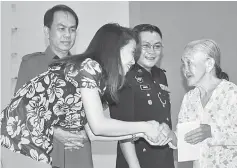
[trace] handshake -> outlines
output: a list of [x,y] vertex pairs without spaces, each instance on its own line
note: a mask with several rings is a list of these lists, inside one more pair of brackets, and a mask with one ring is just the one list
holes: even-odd
[[[171,143],[175,136],[174,132],[172,131],[166,123],[162,123],[160,124],[156,121],[152,120],[154,121],[147,121],[148,126],[147,131],[139,135],[139,137],[141,137],[145,139],[150,145],[157,146],[163,146],[167,144],[169,144],[169,146],[174,146]],[[175,145],[176,147],[176,144]]]

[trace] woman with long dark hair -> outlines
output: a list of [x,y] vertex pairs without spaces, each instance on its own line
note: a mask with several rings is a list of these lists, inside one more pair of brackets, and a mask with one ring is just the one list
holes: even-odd
[[125,75],[134,63],[134,55],[137,39],[136,35],[128,28],[123,27],[116,24],[106,24],[97,31],[86,51],[82,54],[61,59],[52,63],[47,71],[32,79],[19,89],[7,107],[1,112],[1,128],[2,164],[4,168],[21,167],[41,167],[50,167],[52,161],[49,154],[52,150],[53,130],[53,126],[57,125],[63,128],[76,131],[86,129],[90,139],[95,140],[116,140],[127,139],[136,137],[143,137],[149,140],[157,141],[159,137],[158,132],[159,125],[156,121],[140,122],[127,122],[106,118],[103,113],[103,104],[107,103],[103,97],[106,87],[108,91],[107,93],[114,101],[119,102],[117,92],[122,87],[125,80]]

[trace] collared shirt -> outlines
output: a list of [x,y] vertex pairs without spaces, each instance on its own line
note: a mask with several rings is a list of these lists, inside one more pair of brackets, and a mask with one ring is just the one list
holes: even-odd
[[[166,76],[163,70],[159,68],[155,67],[152,68],[150,73],[138,64],[135,64],[127,74],[126,77],[127,78],[126,85],[121,90],[119,97],[119,104],[110,104],[110,109],[111,117],[121,120],[128,121],[142,121],[155,120],[161,123],[165,122],[171,127],[170,102],[169,91]],[[156,167],[174,168],[173,150],[168,147],[168,145],[162,147],[150,145],[142,138],[135,142],[136,151],[141,167],[146,168],[158,168]],[[128,167],[124,158],[121,150],[118,145],[117,156],[117,162],[116,164],[117,168],[124,168]]]
[[[31,79],[44,72],[47,71],[48,67],[49,64],[55,59],[59,59],[59,57],[55,55],[55,53],[50,49],[49,45],[45,51],[46,52],[38,52],[26,55],[22,57],[22,60],[18,73],[17,81],[15,89],[15,93],[16,93],[18,89]],[[69,54],[70,56],[70,53]]]

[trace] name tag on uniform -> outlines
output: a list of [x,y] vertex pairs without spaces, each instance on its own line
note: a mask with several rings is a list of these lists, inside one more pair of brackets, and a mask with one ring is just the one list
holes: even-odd
[[140,85],[140,89],[143,90],[150,90],[150,88],[151,90],[150,85]]
[[162,90],[164,90],[168,92],[170,92],[169,88],[166,86],[162,84],[159,84]]

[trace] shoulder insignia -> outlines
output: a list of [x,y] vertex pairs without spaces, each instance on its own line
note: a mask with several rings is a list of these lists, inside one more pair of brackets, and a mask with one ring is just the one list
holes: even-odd
[[28,54],[22,57],[22,60],[28,60],[37,56],[41,56],[46,54],[43,52],[36,52],[34,53]]

